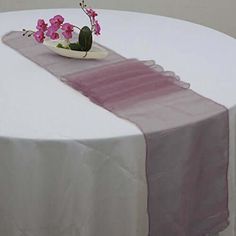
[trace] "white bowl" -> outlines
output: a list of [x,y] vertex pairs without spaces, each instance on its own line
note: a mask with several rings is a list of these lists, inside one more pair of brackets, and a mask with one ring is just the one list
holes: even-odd
[[54,40],[45,40],[44,43],[45,46],[52,51],[59,55],[66,57],[78,59],[100,59],[104,58],[108,55],[108,51],[104,48],[100,46],[95,43],[93,43],[92,47],[87,53],[82,51],[77,51],[69,49],[59,48],[57,47],[58,43],[60,43],[64,44],[65,42],[66,41]]

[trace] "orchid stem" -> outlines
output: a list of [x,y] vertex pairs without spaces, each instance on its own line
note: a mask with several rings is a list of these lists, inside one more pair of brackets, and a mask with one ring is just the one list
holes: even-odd
[[74,25],[72,26],[80,30],[82,29]]
[[93,23],[91,19],[91,18],[88,13],[84,10],[84,7],[81,7],[81,8],[84,12],[89,18],[91,26],[91,32],[92,30]]

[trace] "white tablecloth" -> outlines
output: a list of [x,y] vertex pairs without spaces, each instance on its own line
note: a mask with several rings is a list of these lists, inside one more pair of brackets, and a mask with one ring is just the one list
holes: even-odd
[[[146,209],[147,191],[145,173],[145,146],[142,134],[134,125],[117,117],[92,103],[87,99],[11,49],[0,43],[0,59],[1,67],[0,90],[0,222],[0,235],[13,236],[17,235],[42,236],[78,236],[102,236],[106,235],[143,236],[147,234],[148,220]],[[189,82],[193,90],[227,107],[230,112],[230,164],[229,168],[230,206],[230,225],[222,235],[227,236],[235,236],[235,206],[232,200],[235,196],[235,162],[236,98],[235,94],[236,82],[236,40],[211,29],[190,23],[159,16],[117,11],[97,10],[102,27],[102,36],[95,40],[128,57],[136,57],[140,59],[153,59],[167,70],[175,71],[183,81]],[[56,9],[4,13],[0,14],[0,36],[10,31],[25,28],[33,29],[38,18],[48,19],[57,14],[62,14],[67,21],[80,25],[89,24],[79,9]]]

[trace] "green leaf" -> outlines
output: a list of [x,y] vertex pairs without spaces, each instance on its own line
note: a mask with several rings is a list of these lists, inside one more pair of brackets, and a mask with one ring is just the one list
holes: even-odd
[[81,49],[81,45],[78,43],[71,43],[70,42],[69,47],[71,50],[82,51]]
[[58,43],[56,47],[66,49],[71,49],[67,46],[64,46],[60,43]]
[[64,48],[62,44],[60,43],[58,43],[56,47],[60,48]]
[[85,26],[80,30],[79,37],[79,42],[81,49],[81,51],[86,51],[86,52],[90,50],[92,46],[92,32],[89,27]]

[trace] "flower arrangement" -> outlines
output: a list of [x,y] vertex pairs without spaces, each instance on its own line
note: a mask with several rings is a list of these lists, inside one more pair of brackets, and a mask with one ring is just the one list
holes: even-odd
[[[94,34],[98,36],[101,32],[101,28],[99,23],[96,18],[97,14],[92,8],[88,8],[83,0],[80,2],[80,6],[83,11],[89,18],[90,23],[90,27],[84,26],[81,28],[68,22],[64,22],[64,18],[60,15],[55,16],[49,20],[49,24],[43,19],[38,19],[36,27],[37,31],[27,30],[23,29],[23,36],[27,36],[29,37],[33,36],[37,43],[43,43],[46,38],[48,38],[52,40],[56,40],[60,38],[60,37],[64,38],[65,44],[59,43],[58,42],[57,47],[61,48],[87,52],[91,49],[92,45],[93,39],[92,35]],[[78,40],[75,42],[70,42],[76,29],[79,30]]]

